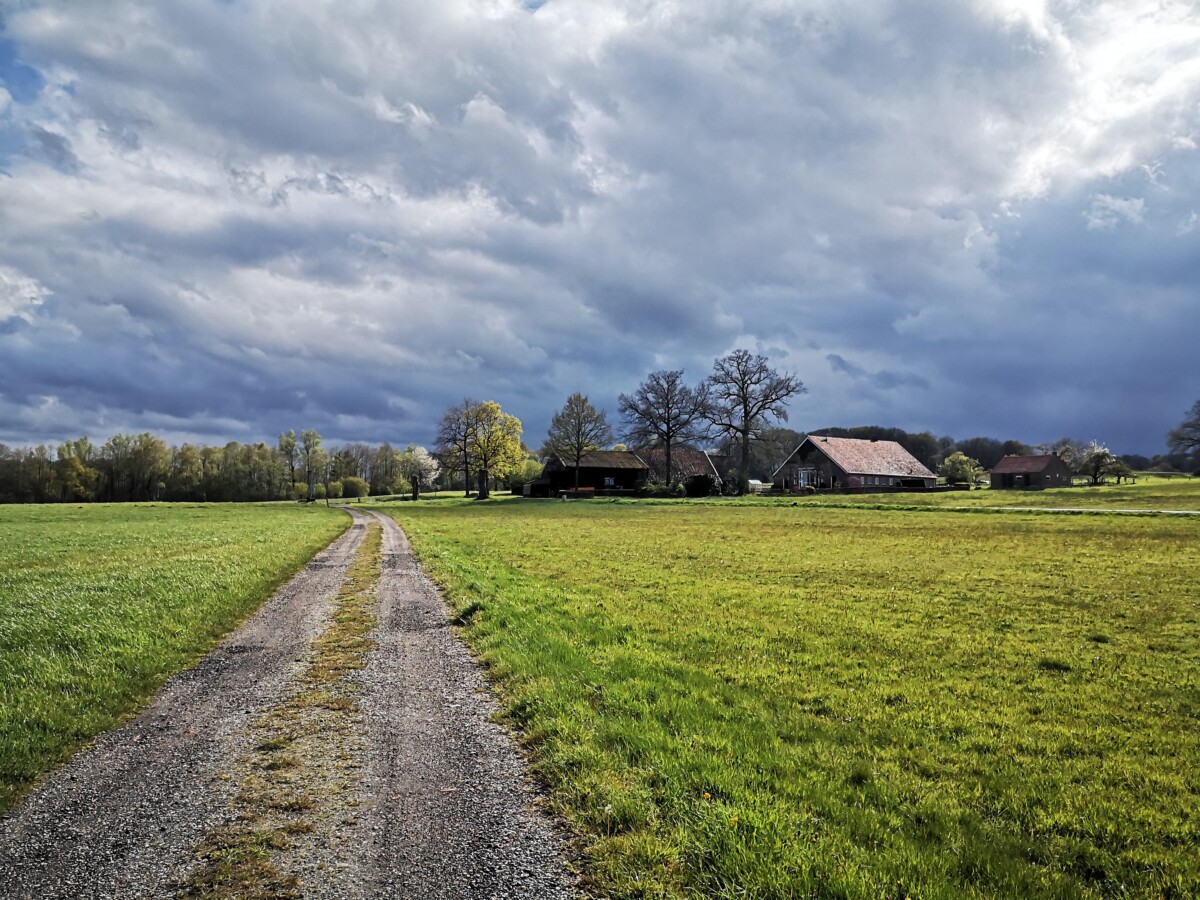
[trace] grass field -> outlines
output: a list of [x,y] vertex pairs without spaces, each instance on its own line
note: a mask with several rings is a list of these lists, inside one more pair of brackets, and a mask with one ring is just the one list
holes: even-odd
[[0,506],[0,812],[7,808],[37,775],[62,761],[80,745],[136,707],[173,672],[191,663],[350,523],[345,513],[315,505],[127,505]]
[[506,502],[442,502],[388,505],[450,597],[465,636],[486,663],[561,813],[572,823],[590,885],[610,897],[1197,896],[1200,883],[1200,522],[1189,518],[944,512],[791,506],[788,501],[702,504]]
[[[955,491],[926,494],[914,493],[802,496],[795,498],[802,504],[836,506],[885,505],[889,506],[991,508],[999,507],[1078,508],[1102,510],[1141,509],[1172,510],[1200,510],[1200,478],[1141,476],[1135,484],[1089,486],[1032,491],[979,489],[970,491]],[[764,498],[762,502],[778,502],[777,498]]]

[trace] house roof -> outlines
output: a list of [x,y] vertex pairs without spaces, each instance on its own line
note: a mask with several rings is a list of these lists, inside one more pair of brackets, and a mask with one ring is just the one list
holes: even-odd
[[1026,456],[1018,456],[1014,455],[1006,456],[992,468],[992,472],[999,474],[1030,474],[1042,472],[1055,461],[1060,459],[1057,455],[1049,454],[1050,455]]
[[823,453],[847,474],[917,478],[937,478],[934,474],[899,444],[894,441],[817,436],[807,436],[779,469],[788,466],[796,454],[807,444],[811,444]]
[[[684,446],[672,448],[671,467],[676,478],[685,478],[695,475],[706,475],[721,479],[707,452]],[[640,448],[636,452],[647,464],[655,478],[665,481],[666,473],[666,451],[660,447]]]
[[[627,451],[610,451],[598,450],[587,454],[581,458],[579,466],[582,469],[627,469],[644,470],[648,468],[646,464],[637,454]],[[559,456],[554,458],[565,468],[574,469],[574,461]]]

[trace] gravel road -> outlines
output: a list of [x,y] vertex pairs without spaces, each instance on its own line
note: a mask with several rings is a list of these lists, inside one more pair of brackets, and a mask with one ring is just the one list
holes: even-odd
[[[475,661],[453,635],[440,594],[417,566],[403,531],[385,516],[371,514],[383,529],[383,566],[376,592],[378,625],[360,680],[353,739],[342,743],[338,771],[352,773],[354,785],[329,790],[335,814],[318,817],[318,831],[275,855],[279,868],[300,878],[303,896],[347,898],[567,898],[576,896],[559,835],[540,809],[510,737],[491,720],[494,709]],[[96,740],[0,820],[0,898],[172,897],[197,864],[196,848],[205,831],[234,817],[231,801],[258,722],[294,691],[314,639],[329,623],[332,603],[365,533],[368,515],[353,509],[354,525],[195,667],[172,678],[142,714]]]

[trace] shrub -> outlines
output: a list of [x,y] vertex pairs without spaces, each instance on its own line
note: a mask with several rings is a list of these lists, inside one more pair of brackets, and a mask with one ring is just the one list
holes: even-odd
[[328,484],[327,495],[330,499],[338,499],[342,497],[344,492],[344,485],[343,481],[332,481]]
[[359,498],[369,496],[370,490],[370,484],[364,479],[353,476],[343,477],[341,481],[342,492],[341,496],[348,498]]

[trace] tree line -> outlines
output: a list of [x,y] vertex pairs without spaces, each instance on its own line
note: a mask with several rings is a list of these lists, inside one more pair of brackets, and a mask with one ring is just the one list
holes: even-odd
[[10,448],[0,443],[0,502],[232,501],[309,500],[364,496],[433,487],[441,467],[426,449],[409,444],[404,450],[385,443],[375,446],[351,444],[330,450],[316,430],[289,431],[280,435],[275,445],[229,442],[220,447],[189,443],[173,447],[151,433],[114,435],[100,446],[83,437],[51,447]]

